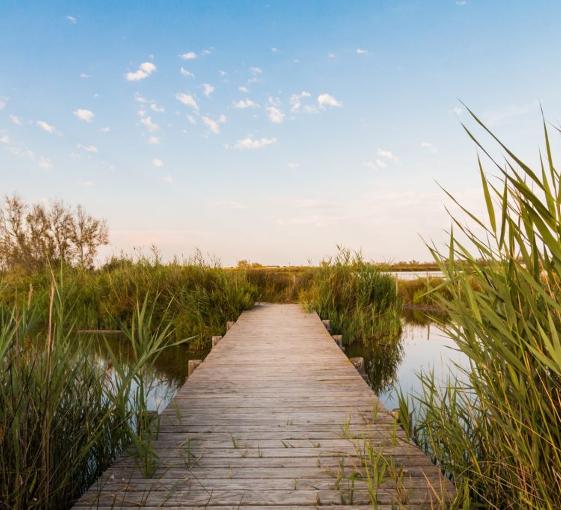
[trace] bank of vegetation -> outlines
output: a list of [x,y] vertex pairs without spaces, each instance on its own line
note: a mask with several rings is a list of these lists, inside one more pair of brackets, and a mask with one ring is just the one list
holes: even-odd
[[412,403],[402,398],[401,420],[413,439],[429,454],[456,483],[459,493],[456,505],[461,508],[514,508],[553,509],[561,507],[561,176],[554,163],[547,127],[544,122],[545,148],[539,167],[533,170],[505,146],[474,116],[475,121],[505,153],[506,163],[494,161],[481,143],[470,133],[481,151],[489,157],[498,178],[490,180],[479,166],[488,217],[482,218],[464,210],[471,223],[455,219],[447,252],[432,251],[445,277],[445,292],[439,300],[452,320],[444,328],[470,360],[470,367],[459,380],[453,380],[443,388],[430,373],[422,375],[423,391]]

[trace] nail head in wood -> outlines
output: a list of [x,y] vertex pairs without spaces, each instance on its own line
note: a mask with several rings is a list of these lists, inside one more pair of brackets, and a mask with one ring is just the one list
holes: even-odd
[[194,359],[190,360],[188,360],[188,371],[187,376],[190,377],[195,370],[202,362],[202,360]]
[[211,338],[212,344],[213,349],[219,342],[222,338],[222,336],[212,336]]

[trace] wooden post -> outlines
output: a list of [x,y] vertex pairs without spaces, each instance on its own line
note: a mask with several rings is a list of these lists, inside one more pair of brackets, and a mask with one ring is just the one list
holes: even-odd
[[333,340],[334,340],[341,349],[343,349],[343,335],[332,335]]
[[322,322],[325,327],[329,332],[331,331],[331,327],[330,320],[322,320]]
[[354,358],[349,358],[351,362],[355,367],[360,374],[364,377],[366,375],[364,359],[363,357],[352,357]]
[[214,348],[219,342],[222,338],[222,336],[212,336],[211,338],[212,344],[212,348]]
[[190,377],[195,370],[202,362],[202,360],[194,359],[190,360],[188,360],[188,366],[187,377]]
[[226,328],[228,330],[233,326],[235,322],[233,321],[227,321]]

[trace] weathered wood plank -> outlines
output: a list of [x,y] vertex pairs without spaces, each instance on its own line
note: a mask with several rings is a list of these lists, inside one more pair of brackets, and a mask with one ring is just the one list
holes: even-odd
[[[420,450],[408,442],[404,432],[395,425],[394,418],[382,408],[376,397],[337,345],[316,314],[307,314],[297,305],[260,305],[241,315],[236,323],[230,324],[224,337],[214,339],[212,351],[190,376],[173,401],[160,415],[159,434],[153,445],[160,459],[154,474],[147,479],[133,455],[124,455],[115,462],[77,503],[74,508],[122,509],[131,508],[182,510],[193,509],[269,509],[282,510],[330,505],[331,510],[367,509],[375,499],[379,508],[429,508],[455,489]],[[394,476],[386,476],[374,494],[368,489],[360,453],[366,440],[378,453]]]

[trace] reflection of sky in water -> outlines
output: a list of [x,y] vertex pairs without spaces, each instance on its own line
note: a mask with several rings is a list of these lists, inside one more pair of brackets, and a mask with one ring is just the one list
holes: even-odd
[[435,380],[444,384],[450,374],[459,374],[454,364],[467,367],[468,363],[465,355],[458,350],[454,341],[433,324],[426,326],[410,324],[404,324],[402,337],[403,357],[397,368],[394,387],[380,393],[379,398],[388,410],[398,407],[398,401],[395,388],[401,388],[404,394],[409,395],[419,393],[420,387],[418,376],[419,371],[427,372],[434,369]]
[[444,274],[440,271],[398,271],[394,272],[386,272],[399,280],[415,280],[419,278],[442,278]]
[[[153,368],[148,367],[145,372],[143,379],[144,390],[146,395],[147,411],[153,411],[162,412],[173,398],[181,385],[178,381]],[[98,354],[94,354],[94,363],[98,365],[101,369],[105,371],[105,376],[110,378],[109,385],[115,385],[116,374],[114,369],[108,365],[108,359]],[[139,389],[140,383],[134,379],[131,383],[130,396],[129,401],[132,403]]]

